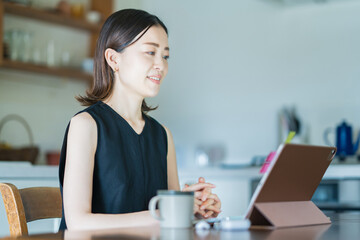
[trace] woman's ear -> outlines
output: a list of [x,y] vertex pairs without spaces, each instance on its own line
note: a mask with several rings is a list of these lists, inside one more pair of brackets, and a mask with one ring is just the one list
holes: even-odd
[[118,70],[118,63],[119,59],[118,54],[114,49],[108,48],[105,51],[105,58],[108,64],[113,70],[115,72],[119,71]]

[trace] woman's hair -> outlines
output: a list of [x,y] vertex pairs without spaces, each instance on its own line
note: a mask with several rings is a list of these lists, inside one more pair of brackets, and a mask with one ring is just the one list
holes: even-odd
[[[163,22],[157,17],[145,11],[133,9],[125,9],[116,12],[109,16],[102,27],[97,43],[95,52],[94,63],[94,79],[92,85],[86,92],[86,96],[77,96],[76,99],[84,106],[89,106],[107,98],[112,94],[114,83],[114,75],[113,71],[105,59],[105,49],[110,48],[122,53],[124,49],[132,44],[142,37],[151,26],[161,26],[167,34],[167,29]],[[156,109],[157,107],[153,108],[149,107],[144,100],[141,109],[143,113]],[[144,31],[142,35],[141,35],[136,39],[134,38]]]

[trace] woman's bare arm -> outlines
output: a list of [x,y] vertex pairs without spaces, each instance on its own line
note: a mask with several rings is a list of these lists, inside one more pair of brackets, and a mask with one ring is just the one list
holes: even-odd
[[165,128],[167,135],[168,147],[167,160],[167,164],[168,184],[168,189],[171,190],[175,190],[180,191],[179,181],[178,174],[176,158],[175,148],[172,135],[169,129],[164,126],[163,127]]

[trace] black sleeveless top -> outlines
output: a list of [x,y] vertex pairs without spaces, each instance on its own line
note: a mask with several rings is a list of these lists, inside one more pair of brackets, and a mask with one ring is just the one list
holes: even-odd
[[[101,213],[110,214],[129,213],[148,210],[148,204],[151,198],[156,195],[156,191],[160,189],[168,189],[167,182],[167,137],[165,129],[154,119],[144,114],[145,125],[141,134],[137,134],[125,119],[124,119],[108,105],[100,101],[78,113],[85,112],[89,113],[95,121],[97,125],[97,147],[95,155],[93,178],[92,209],[92,213]],[[70,122],[66,130],[60,157],[59,174],[60,186],[61,194],[63,194],[63,187],[64,173],[66,161],[67,138]],[[63,214],[60,226],[60,230],[66,229],[66,226],[63,207]]]

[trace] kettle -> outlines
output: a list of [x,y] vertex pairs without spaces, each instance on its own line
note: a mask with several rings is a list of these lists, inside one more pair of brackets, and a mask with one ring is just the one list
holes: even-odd
[[[343,159],[347,156],[350,156],[355,154],[358,149],[360,140],[360,130],[356,140],[353,144],[352,127],[344,121],[341,124],[336,127],[336,143],[337,151],[336,155],[337,155],[341,158],[339,159]],[[328,139],[328,136],[332,129],[330,128],[329,128],[325,130],[324,136],[324,140],[327,145],[332,145]]]

